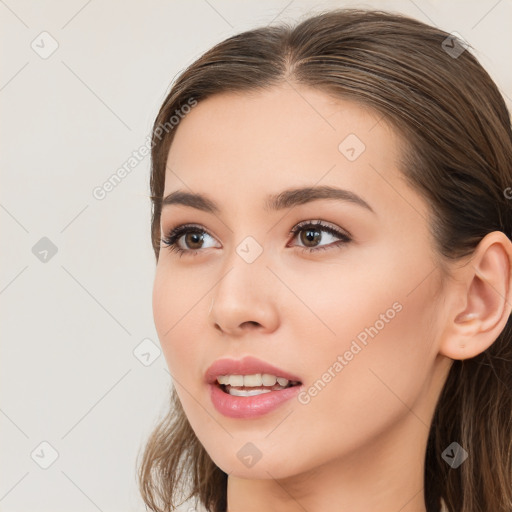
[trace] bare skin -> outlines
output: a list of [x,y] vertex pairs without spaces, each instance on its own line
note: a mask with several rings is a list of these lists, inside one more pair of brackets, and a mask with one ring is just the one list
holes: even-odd
[[[164,237],[176,226],[190,223],[204,228],[201,244],[185,234],[175,243],[188,252],[180,256],[162,244],[154,282],[153,307],[155,324],[175,386],[191,426],[214,462],[228,475],[228,512],[369,512],[424,512],[424,459],[428,434],[437,400],[454,359],[472,358],[492,344],[504,327],[511,310],[511,243],[503,233],[493,231],[482,240],[472,257],[449,267],[453,278],[442,277],[428,227],[428,203],[405,183],[398,167],[401,140],[379,115],[348,101],[335,99],[312,89],[288,84],[257,93],[216,95],[198,104],[179,125],[168,159],[164,196],[178,190],[204,194],[220,205],[216,215],[184,205],[164,206],[160,225]],[[213,407],[203,375],[218,357],[240,358],[250,354],[302,377],[303,401],[293,399],[272,412],[255,419],[225,417]],[[374,212],[350,201],[319,199],[277,212],[264,209],[265,196],[290,188],[325,185],[350,190],[364,199]],[[320,229],[315,242],[308,242],[306,229],[293,236],[289,231],[301,221],[319,221],[351,236],[351,241],[337,246],[340,237]],[[263,252],[250,264],[235,252],[238,246],[249,235],[257,241]],[[253,443],[263,456],[249,468],[236,454],[247,443]],[[344,356],[361,333],[372,326],[378,331],[350,360]],[[366,149],[351,162],[354,153],[338,147],[349,134],[355,134]],[[331,367],[331,379],[318,392],[307,392]],[[332,370],[339,355],[344,360],[342,371]],[[306,247],[326,250],[302,252]]]

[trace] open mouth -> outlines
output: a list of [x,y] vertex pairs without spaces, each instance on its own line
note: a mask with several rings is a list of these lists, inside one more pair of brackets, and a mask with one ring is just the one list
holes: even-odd
[[278,391],[286,389],[290,387],[302,385],[300,381],[289,381],[284,387],[276,383],[275,385],[271,386],[232,386],[228,384],[221,384],[215,381],[215,385],[221,389],[225,393],[234,396],[254,396],[274,391]]

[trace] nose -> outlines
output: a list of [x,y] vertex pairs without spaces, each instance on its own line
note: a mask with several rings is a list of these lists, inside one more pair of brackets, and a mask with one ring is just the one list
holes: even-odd
[[252,263],[248,263],[237,256],[230,260],[231,266],[224,274],[215,288],[208,314],[209,321],[213,327],[223,333],[238,337],[249,331],[258,330],[263,333],[273,332],[277,327],[279,322],[277,303],[277,292],[276,287],[278,283],[272,272],[267,268],[265,259],[259,258]]

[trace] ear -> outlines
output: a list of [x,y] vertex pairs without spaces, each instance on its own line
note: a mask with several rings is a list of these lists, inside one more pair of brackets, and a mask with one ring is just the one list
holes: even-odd
[[454,271],[454,282],[449,284],[449,299],[446,304],[449,309],[445,317],[445,323],[440,343],[440,353],[452,359],[462,360],[472,358],[485,351],[494,342],[505,327],[512,309],[512,243],[502,231],[494,231],[483,238],[475,249],[468,263]]

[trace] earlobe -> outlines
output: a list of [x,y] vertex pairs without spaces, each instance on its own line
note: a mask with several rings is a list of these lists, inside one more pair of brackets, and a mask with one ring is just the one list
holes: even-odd
[[512,243],[503,232],[495,231],[487,235],[481,240],[468,264],[455,271],[457,275],[456,284],[453,288],[454,305],[446,318],[446,322],[439,352],[452,359],[462,360],[472,358],[485,351],[498,337],[506,325],[512,309],[511,287],[512,289]]

